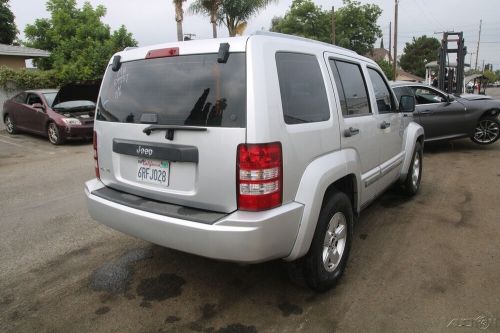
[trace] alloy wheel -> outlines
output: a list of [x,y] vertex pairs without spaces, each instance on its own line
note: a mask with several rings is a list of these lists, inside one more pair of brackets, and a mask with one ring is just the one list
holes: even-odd
[[7,132],[9,133],[13,133],[14,129],[14,125],[12,121],[8,115],[5,120],[5,124]]
[[500,128],[497,122],[489,119],[484,119],[478,122],[475,132],[474,139],[480,143],[488,143],[492,142],[496,140],[500,134]]
[[416,151],[413,163],[412,174],[412,184],[416,189],[418,186],[418,184],[420,176],[420,156]]
[[48,127],[48,137],[50,142],[54,144],[58,142],[59,136],[58,130],[56,124],[54,123],[50,123]]
[[345,215],[341,212],[336,212],[330,220],[326,231],[323,243],[323,254],[322,252],[323,266],[327,272],[333,272],[339,265],[346,246],[347,234],[347,221]]

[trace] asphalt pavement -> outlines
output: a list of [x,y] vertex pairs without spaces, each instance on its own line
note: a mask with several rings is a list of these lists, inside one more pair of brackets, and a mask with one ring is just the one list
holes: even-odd
[[448,332],[500,331],[500,142],[487,146],[478,146],[467,140],[425,146],[423,181],[420,193],[410,200],[391,189],[364,211],[356,227],[350,260],[341,283],[332,291],[318,294],[289,282],[281,261],[245,266],[211,260],[166,249],[120,233],[100,225],[89,217],[84,200],[83,183],[93,177],[92,145],[87,142],[74,142],[61,146],[53,146],[44,138],[24,134],[9,136],[3,128],[0,132],[0,332],[357,332]]

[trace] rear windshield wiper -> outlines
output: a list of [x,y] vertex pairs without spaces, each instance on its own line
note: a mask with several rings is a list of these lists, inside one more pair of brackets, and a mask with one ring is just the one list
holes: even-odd
[[143,129],[143,131],[146,135],[150,135],[153,131],[166,130],[166,134],[165,138],[171,141],[173,140],[174,136],[174,131],[176,130],[191,131],[207,131],[207,128],[203,127],[186,126],[170,125],[151,125]]

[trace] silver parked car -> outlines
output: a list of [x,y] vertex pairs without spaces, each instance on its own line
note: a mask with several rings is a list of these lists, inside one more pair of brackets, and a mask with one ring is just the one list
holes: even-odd
[[424,128],[426,141],[436,141],[449,140],[469,137],[474,142],[478,144],[491,144],[497,141],[500,136],[500,123],[499,119],[500,111],[500,101],[495,100],[488,96],[481,95],[465,94],[460,96],[452,95],[446,93],[428,85],[410,82],[400,81],[391,84],[397,96],[408,95],[412,95],[415,97],[416,107],[412,115],[414,121],[420,124]]
[[94,137],[95,178],[84,185],[89,211],[94,219],[115,229],[167,247],[207,257],[237,262],[254,263],[280,258],[290,262],[303,273],[309,286],[317,290],[329,289],[338,280],[345,268],[353,235],[353,224],[360,211],[393,183],[400,182],[409,194],[415,194],[419,189],[422,171],[423,128],[415,123],[404,125],[402,111],[414,111],[413,96],[403,96],[399,104],[377,63],[348,50],[310,40],[272,33],[260,33],[251,36],[172,43],[118,52],[111,60],[104,77],[97,107]]

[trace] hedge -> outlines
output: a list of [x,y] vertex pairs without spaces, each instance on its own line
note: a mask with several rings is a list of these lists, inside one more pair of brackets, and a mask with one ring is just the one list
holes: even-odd
[[2,66],[0,69],[0,88],[6,89],[6,91],[19,89],[24,90],[30,89],[53,88],[59,87],[65,83],[53,70],[43,71],[39,70],[27,69],[15,70]]

